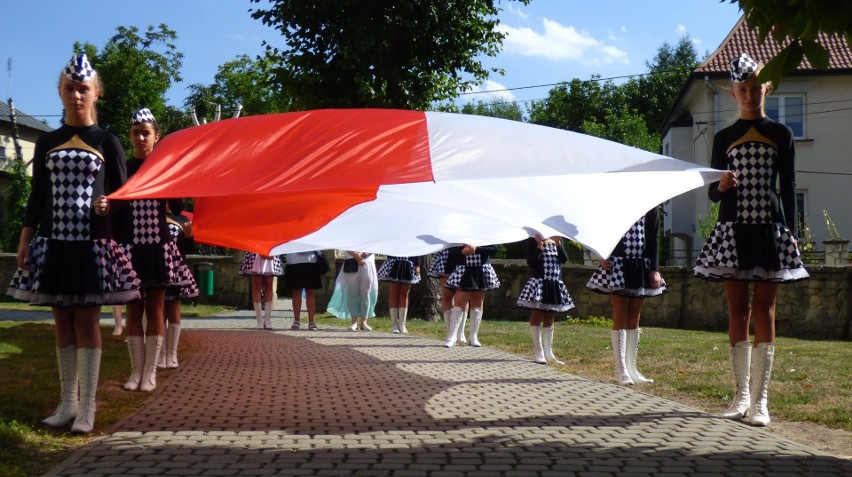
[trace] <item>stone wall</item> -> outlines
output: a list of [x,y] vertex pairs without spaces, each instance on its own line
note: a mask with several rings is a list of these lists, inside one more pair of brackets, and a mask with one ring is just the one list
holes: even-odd
[[[808,266],[811,279],[779,286],[776,325],[778,335],[795,337],[852,340],[852,285],[852,266],[820,266]],[[663,267],[661,271],[669,289],[663,296],[646,300],[642,316],[642,325],[688,329],[723,331],[727,329],[727,313],[723,284],[694,278],[689,267]],[[213,269],[214,285],[213,296],[199,296],[200,303],[214,303],[241,308],[251,308],[249,279],[237,274],[242,254],[224,257],[190,256],[188,260],[194,269]],[[513,320],[528,320],[528,312],[517,308],[515,301],[530,272],[524,260],[492,260],[501,281],[501,287],[486,294],[485,317]],[[610,316],[609,297],[585,289],[585,284],[595,267],[584,265],[565,265],[563,269],[563,278],[576,306],[567,314],[575,317]],[[323,278],[324,288],[317,293],[317,311],[324,310],[333,290],[335,273],[341,264],[327,251],[332,271]],[[8,283],[15,269],[15,256],[11,254],[0,254],[0,283]],[[387,287],[381,285],[377,314],[387,316]],[[289,292],[283,289],[283,280],[279,280],[278,295],[289,297]],[[412,312],[412,318],[435,319],[420,313]],[[416,295],[423,285],[415,285],[412,293]]]

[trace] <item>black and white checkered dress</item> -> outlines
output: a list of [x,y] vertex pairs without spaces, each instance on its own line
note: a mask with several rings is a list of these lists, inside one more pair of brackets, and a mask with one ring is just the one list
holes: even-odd
[[585,286],[592,291],[604,294],[615,294],[624,296],[641,298],[657,296],[663,294],[667,288],[664,280],[659,288],[653,288],[650,277],[650,273],[657,269],[657,251],[656,244],[657,212],[655,208],[632,225],[623,237],[611,256],[607,259],[611,265],[610,269],[605,269],[599,266]]
[[[734,170],[739,181],[737,187],[723,194],[718,192],[718,183],[711,184],[709,192],[711,200],[720,200],[720,210],[718,222],[699,255],[693,270],[697,277],[709,280],[744,280],[783,283],[809,278],[794,238],[798,225],[795,197],[794,158],[792,134],[788,128],[766,118],[756,120],[740,120],[719,132],[714,140],[712,168]],[[776,182],[780,182],[781,194],[776,191]]]
[[563,249],[560,257],[560,247],[555,242],[547,241],[543,243],[543,249],[539,250],[534,239],[530,238],[528,246],[534,248],[535,255],[528,257],[528,262],[534,271],[534,276],[530,278],[522,289],[516,304],[522,308],[552,312],[563,312],[575,307],[574,304],[561,277],[561,265],[567,258]]
[[[129,201],[130,236],[127,245],[133,266],[141,281],[143,289],[161,289],[188,285],[190,273],[181,256],[177,245],[170,232],[168,224],[165,199],[135,199]],[[132,177],[145,160],[134,158],[127,161],[128,177]]]
[[239,275],[280,276],[284,274],[283,260],[278,255],[267,258],[253,252],[246,252],[239,270]]
[[12,297],[35,304],[68,307],[126,303],[139,298],[140,282],[122,248],[113,240],[109,217],[96,215],[91,207],[93,199],[119,188],[126,180],[126,168],[122,149],[118,140],[95,125],[83,128],[64,126],[43,136],[37,141],[33,161],[32,188],[23,225],[37,230],[30,246],[30,270],[17,269],[6,292]]
[[181,249],[181,243],[187,241],[181,223],[188,219],[182,216],[172,214],[168,214],[167,219],[170,234],[176,245],[180,256],[180,265],[178,268],[178,275],[184,284],[182,285],[169,287],[166,292],[165,300],[185,299],[194,298],[199,295],[199,288],[190,268],[186,263],[183,251]]
[[420,282],[421,278],[420,274],[415,271],[420,265],[420,257],[404,257],[388,256],[377,272],[379,281],[385,281],[401,283],[416,284]]
[[462,255],[462,247],[453,248],[449,250],[448,262],[457,264],[448,276],[445,287],[451,289],[460,289],[466,291],[485,291],[499,288],[500,284],[499,278],[488,259],[496,253],[496,246],[477,247],[476,252],[469,255]]

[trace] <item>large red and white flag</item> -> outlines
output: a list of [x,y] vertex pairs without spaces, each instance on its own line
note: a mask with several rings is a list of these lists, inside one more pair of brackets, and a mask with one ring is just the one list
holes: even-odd
[[228,119],[179,131],[165,137],[137,173],[120,190],[109,196],[114,199],[195,197],[195,233],[197,241],[266,254],[325,249],[349,249],[403,256],[423,255],[454,244],[467,243],[475,245],[515,242],[537,233],[547,236],[560,235],[578,242],[606,257],[627,229],[649,209],[673,197],[719,179],[719,171],[590,136],[552,128],[487,117],[446,113],[375,109],[319,110]]

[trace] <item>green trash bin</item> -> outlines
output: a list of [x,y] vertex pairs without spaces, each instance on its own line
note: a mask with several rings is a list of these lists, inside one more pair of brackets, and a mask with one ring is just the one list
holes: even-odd
[[211,267],[213,263],[198,263],[198,277],[199,293],[206,296],[212,296],[214,288],[214,271]]

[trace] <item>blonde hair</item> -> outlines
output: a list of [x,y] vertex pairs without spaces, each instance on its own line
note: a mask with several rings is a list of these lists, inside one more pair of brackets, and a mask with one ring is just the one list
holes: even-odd
[[[105,90],[100,75],[95,72],[93,76],[91,81],[93,81],[95,85],[98,95],[98,99],[104,96]],[[90,115],[95,124],[98,124],[98,119],[97,100],[93,103],[92,108]],[[57,84],[57,88],[61,89],[63,80],[74,82],[75,81],[70,79],[65,76],[64,72],[60,72],[59,79]]]

